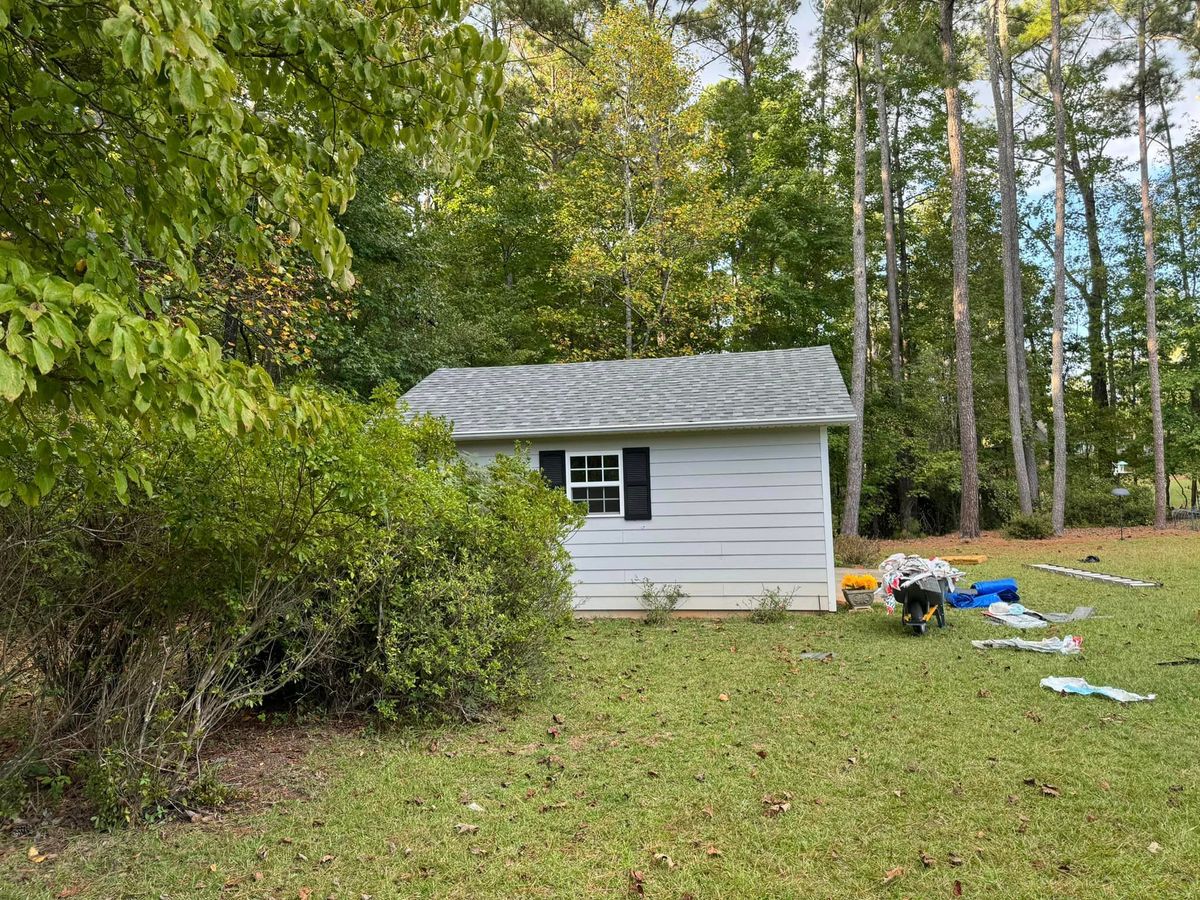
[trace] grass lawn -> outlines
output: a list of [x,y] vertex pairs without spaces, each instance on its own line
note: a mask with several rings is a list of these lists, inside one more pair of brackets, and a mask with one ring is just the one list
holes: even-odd
[[[951,628],[915,639],[882,612],[797,617],[782,625],[687,620],[656,630],[621,620],[579,624],[564,648],[549,692],[519,715],[494,724],[432,733],[344,734],[324,743],[304,761],[316,784],[313,797],[253,810],[233,808],[212,824],[174,824],[120,834],[74,834],[58,842],[59,857],[35,866],[18,843],[0,866],[0,896],[95,897],[616,897],[634,894],[665,898],[886,897],[1200,896],[1200,666],[1160,667],[1156,661],[1200,655],[1200,536],[1141,537],[1118,544],[1113,533],[1045,543],[984,542],[989,563],[970,569],[970,579],[1016,575],[1027,606],[1048,611],[1094,605],[1101,617],[1035,634],[1083,633],[1083,658],[971,649],[970,638],[1016,635],[970,611],[950,611]],[[1075,561],[1090,552],[1101,556],[1100,570],[1162,580],[1161,590],[1110,588],[1019,568],[1026,561]],[[1040,677],[1057,674],[1159,695],[1157,702],[1124,706],[1096,697],[1062,697],[1038,686]],[[834,662],[800,661],[801,651],[833,650]],[[921,542],[921,552],[955,550],[948,540]]]

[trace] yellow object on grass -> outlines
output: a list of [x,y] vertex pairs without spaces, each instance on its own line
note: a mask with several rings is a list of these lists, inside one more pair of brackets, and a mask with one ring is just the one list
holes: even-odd
[[844,590],[874,590],[878,588],[879,584],[876,578],[868,574],[847,574],[842,578],[841,587]]

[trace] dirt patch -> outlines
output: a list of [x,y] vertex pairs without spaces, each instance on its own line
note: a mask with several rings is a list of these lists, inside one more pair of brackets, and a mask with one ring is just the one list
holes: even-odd
[[[325,777],[308,761],[311,754],[341,736],[357,735],[362,729],[362,720],[348,719],[307,724],[264,722],[249,716],[224,727],[205,744],[204,761],[219,767],[219,779],[231,789],[230,801],[215,809],[179,810],[173,819],[200,826],[217,826],[231,819],[240,819],[284,801],[309,799],[322,785]],[[54,809],[41,809],[0,825],[0,861],[15,852],[25,853],[32,842],[45,852],[57,852],[66,847],[73,835],[91,830],[90,812],[78,789],[72,787]]]
[[252,812],[282,801],[309,798],[321,780],[307,761],[311,753],[338,737],[361,734],[364,722],[357,717],[310,724],[267,724],[249,716],[224,728],[206,744],[205,760],[218,766],[220,780],[234,791],[234,799],[222,809],[222,814]]
[[[1100,549],[1119,540],[1122,531],[1116,527],[1069,529],[1063,536],[1041,540],[1016,540],[1008,538],[998,531],[984,532],[980,538],[967,540],[955,535],[924,537],[900,541],[880,542],[887,552],[905,551],[925,556],[954,554],[1029,553],[1041,547],[1050,555],[1060,552],[1074,552],[1084,549]],[[1124,528],[1125,539],[1146,538],[1167,538],[1199,537],[1198,532],[1186,529],[1169,529],[1158,531],[1151,526],[1136,526]]]

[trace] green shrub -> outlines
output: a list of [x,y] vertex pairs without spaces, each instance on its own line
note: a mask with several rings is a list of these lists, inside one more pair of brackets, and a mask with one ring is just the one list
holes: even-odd
[[875,541],[859,536],[838,534],[834,540],[834,553],[836,565],[847,567],[872,567],[878,564],[880,557],[878,545]]
[[93,756],[85,756],[78,765],[76,774],[81,783],[83,795],[93,810],[92,822],[99,829],[110,830],[130,824],[154,822],[163,819],[170,809],[173,786],[169,777],[117,748],[108,748]]
[[1152,523],[1154,511],[1153,487],[1148,485],[1123,484],[1130,492],[1130,496],[1123,499],[1115,498],[1111,492],[1115,485],[1109,479],[1072,479],[1068,484],[1066,499],[1065,524],[1069,527],[1116,527],[1123,520],[1125,525],[1143,525]]
[[[63,472],[53,503],[0,509],[0,627],[19,638],[0,645],[0,702],[31,683],[40,686],[33,703],[22,707],[28,740],[0,765],[0,783],[23,777],[38,760],[54,771],[77,758],[82,789],[102,827],[152,820],[183,804],[218,798],[214,776],[197,767],[197,752],[207,735],[241,709],[252,708],[284,690],[320,708],[379,712],[390,718],[478,718],[491,708],[518,702],[539,684],[548,650],[570,616],[570,560],[561,542],[582,516],[561,492],[547,487],[522,456],[503,457],[481,469],[458,456],[446,423],[401,414],[391,397],[370,405],[330,397],[335,415],[299,442],[265,432],[234,441],[217,428],[201,428],[194,437],[117,429],[95,434],[157,489],[120,497],[82,468]],[[0,470],[35,453],[35,444],[0,440]]]
[[1053,529],[1049,515],[1042,513],[1034,513],[1029,515],[1017,514],[1010,518],[1004,530],[1004,534],[1009,538],[1021,540],[1039,540],[1048,538],[1053,535]]
[[673,612],[687,595],[679,584],[671,584],[657,585],[647,577],[638,581],[643,586],[638,599],[645,612],[645,623],[654,626],[662,626],[668,622]]
[[779,587],[766,589],[752,601],[752,606],[749,616],[750,621],[757,624],[777,624],[786,620],[796,591],[783,592]]

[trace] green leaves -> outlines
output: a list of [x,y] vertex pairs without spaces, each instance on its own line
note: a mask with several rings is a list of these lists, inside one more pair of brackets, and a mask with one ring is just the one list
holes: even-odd
[[0,353],[0,396],[9,401],[15,401],[23,391],[25,381],[23,365],[15,359],[4,353]]
[[[9,50],[0,61],[0,120],[13,123],[0,174],[0,194],[8,198],[0,226],[0,348],[0,433],[23,430],[46,413],[49,450],[38,466],[8,465],[16,481],[2,493],[34,503],[52,487],[57,472],[83,452],[70,426],[86,418],[97,428],[116,421],[144,427],[165,423],[190,435],[206,417],[236,435],[269,426],[293,433],[321,421],[326,403],[301,389],[281,396],[263,371],[222,360],[220,348],[181,314],[179,296],[197,289],[197,248],[217,235],[239,263],[251,269],[277,257],[274,233],[287,234],[328,279],[349,286],[351,252],[334,219],[354,194],[355,170],[364,144],[426,156],[435,169],[448,171],[486,156],[493,131],[486,116],[499,107],[502,48],[462,21],[458,3],[385,2],[370,9],[350,0],[284,5],[235,0],[39,4],[30,0],[0,0],[0,24]],[[96,466],[123,496],[136,481],[118,467]],[[29,444],[0,448],[0,465],[29,452]]]

